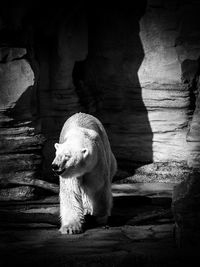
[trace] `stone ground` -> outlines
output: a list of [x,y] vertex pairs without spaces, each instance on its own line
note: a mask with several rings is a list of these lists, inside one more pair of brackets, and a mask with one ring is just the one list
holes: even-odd
[[0,224],[0,267],[13,266],[83,266],[178,266],[197,266],[198,255],[197,248],[180,248],[176,244],[173,232],[174,226],[174,222],[170,207],[173,184],[156,183],[144,184],[113,184],[114,205],[112,214],[107,227],[91,227],[81,234],[72,236],[62,235],[58,232],[58,227],[49,223],[15,223],[15,217],[7,224]]

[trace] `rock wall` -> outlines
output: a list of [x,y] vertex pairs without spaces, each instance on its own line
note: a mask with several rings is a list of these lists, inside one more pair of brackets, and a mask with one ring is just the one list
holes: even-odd
[[[186,138],[191,126],[192,117],[194,112],[197,86],[194,82],[198,70],[199,46],[198,10],[199,6],[198,2],[160,1],[150,1],[140,1],[136,8],[117,6],[111,10],[99,7],[92,20],[92,25],[89,29],[89,52],[87,62],[86,84],[95,91],[97,107],[96,113],[104,123],[108,131],[112,146],[120,163],[128,160],[142,164],[152,162],[187,162],[190,151]],[[195,144],[197,151],[200,149]]]
[[177,243],[180,247],[199,247],[200,226],[200,210],[199,206],[200,200],[199,194],[200,190],[200,185],[199,181],[200,173],[200,98],[199,89],[200,67],[199,63],[200,49],[200,30],[199,32],[200,19],[199,15],[200,9],[200,4],[197,0],[193,2],[187,2],[179,10],[180,17],[179,30],[179,36],[176,42],[176,49],[181,63],[182,81],[190,93],[190,104],[192,112],[190,114],[187,136],[186,135],[188,155],[187,162],[190,169],[190,174],[187,179],[174,188],[172,203],[172,208],[176,224],[175,225],[175,236]]
[[116,9],[103,11],[96,14],[91,32],[92,37],[89,41],[90,48],[88,62],[88,82],[94,89],[99,97],[98,115],[107,127],[113,148],[119,160],[128,159],[134,162],[146,162],[187,161],[188,151],[186,137],[191,113],[195,109],[191,104],[191,95],[190,88],[182,80],[182,63],[184,59],[177,42],[181,35],[180,28],[181,20],[178,16],[182,7],[177,7],[178,2],[156,1],[141,1],[141,5],[136,9],[116,7]]
[[118,4],[112,9],[106,8],[102,6],[98,8],[91,19],[93,23],[89,30],[89,50],[87,62],[86,84],[95,91],[96,99],[96,114],[104,124],[108,133],[112,146],[113,150],[117,157],[119,162],[128,160],[138,162],[152,162],[152,133],[148,117],[147,111],[142,98],[142,92],[140,83],[137,72],[144,58],[144,52],[139,33],[139,21],[144,11],[145,6],[142,0],[141,5],[136,9],[129,7],[124,8]]
[[[26,48],[17,48],[1,47],[0,50],[0,106],[0,183],[1,186],[20,184],[24,177],[29,182],[41,176],[42,156],[42,146],[44,142],[44,137],[41,135],[39,121],[37,118],[36,91],[35,85],[37,72],[35,75],[28,59],[28,54]],[[11,188],[6,191],[9,196],[9,190],[15,192],[13,196],[15,198],[20,198],[20,194],[26,199],[34,197],[34,194],[30,187],[26,186],[22,186],[14,189]]]
[[140,22],[140,35],[143,45],[145,53],[145,57],[139,71],[139,78],[141,83],[143,99],[148,112],[148,116],[153,134],[153,157],[154,161],[187,161],[189,167],[193,167],[198,164],[196,163],[199,152],[198,138],[199,134],[198,105],[198,100],[199,58],[200,52],[199,35],[200,37],[199,28],[200,22],[199,17],[200,3],[197,1],[185,1],[181,2],[175,1],[148,1],[146,12]]
[[[119,166],[125,169],[129,166],[139,167],[152,162],[161,166],[162,162],[179,162],[171,166],[183,166],[187,161],[190,168],[199,165],[199,106],[198,102],[199,78],[199,58],[200,54],[199,33],[199,5],[198,1],[186,1],[142,0],[133,8],[127,4],[117,3],[111,8],[103,3],[99,3],[98,8],[92,5],[90,11],[79,1],[70,4],[67,8],[54,6],[42,7],[33,5],[28,8],[6,9],[0,13],[1,21],[1,66],[2,70],[1,83],[1,137],[4,141],[2,151],[19,150],[26,145],[27,149],[37,156],[34,165],[37,170],[43,170],[43,179],[47,180],[56,181],[50,169],[50,165],[54,156],[54,142],[58,141],[60,130],[65,120],[75,112],[82,111],[90,113],[98,117],[103,123],[108,133],[112,148],[118,160]],[[42,133],[46,140],[42,151],[43,157],[41,169],[41,142],[38,133]],[[6,143],[9,138],[15,141]],[[24,141],[19,141],[22,136]]]
[[144,49],[145,57],[139,69],[139,79],[141,84],[143,100],[148,111],[148,116],[153,134],[153,141],[152,148],[154,161],[183,161],[187,159],[187,151],[186,136],[189,117],[190,97],[188,88],[182,84],[181,75],[181,63],[176,48],[176,40],[179,35],[178,29],[177,8],[176,3],[169,5],[164,5],[162,1],[149,1],[145,14],[140,23],[141,30],[140,34]]
[[[193,115],[192,122],[191,120],[189,131],[187,136],[188,148],[189,155],[188,158],[188,166],[192,168],[199,169],[200,163],[200,100],[199,85],[197,94],[198,93],[196,101],[196,106],[195,111]],[[199,79],[198,82],[199,84]]]

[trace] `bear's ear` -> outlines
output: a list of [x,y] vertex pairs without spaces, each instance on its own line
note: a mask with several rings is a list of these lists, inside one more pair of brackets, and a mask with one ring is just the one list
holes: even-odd
[[86,158],[88,156],[89,152],[87,148],[83,148],[82,150],[83,158]]
[[56,150],[58,149],[59,145],[58,143],[55,143],[54,146]]

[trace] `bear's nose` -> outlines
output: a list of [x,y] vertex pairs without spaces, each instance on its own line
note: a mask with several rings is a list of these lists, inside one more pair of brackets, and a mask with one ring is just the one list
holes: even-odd
[[59,166],[57,164],[52,164],[51,166],[53,171],[54,170],[55,171],[59,169]]

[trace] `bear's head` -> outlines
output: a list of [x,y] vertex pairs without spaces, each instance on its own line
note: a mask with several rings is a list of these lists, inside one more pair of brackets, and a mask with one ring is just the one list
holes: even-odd
[[88,168],[91,164],[91,162],[95,159],[91,158],[93,157],[89,148],[81,146],[81,144],[73,143],[67,142],[67,141],[61,144],[55,143],[56,154],[55,158],[52,163],[52,168],[54,172],[58,175],[63,177],[64,178],[72,177],[76,176],[77,177],[81,176],[85,173],[87,172]]

